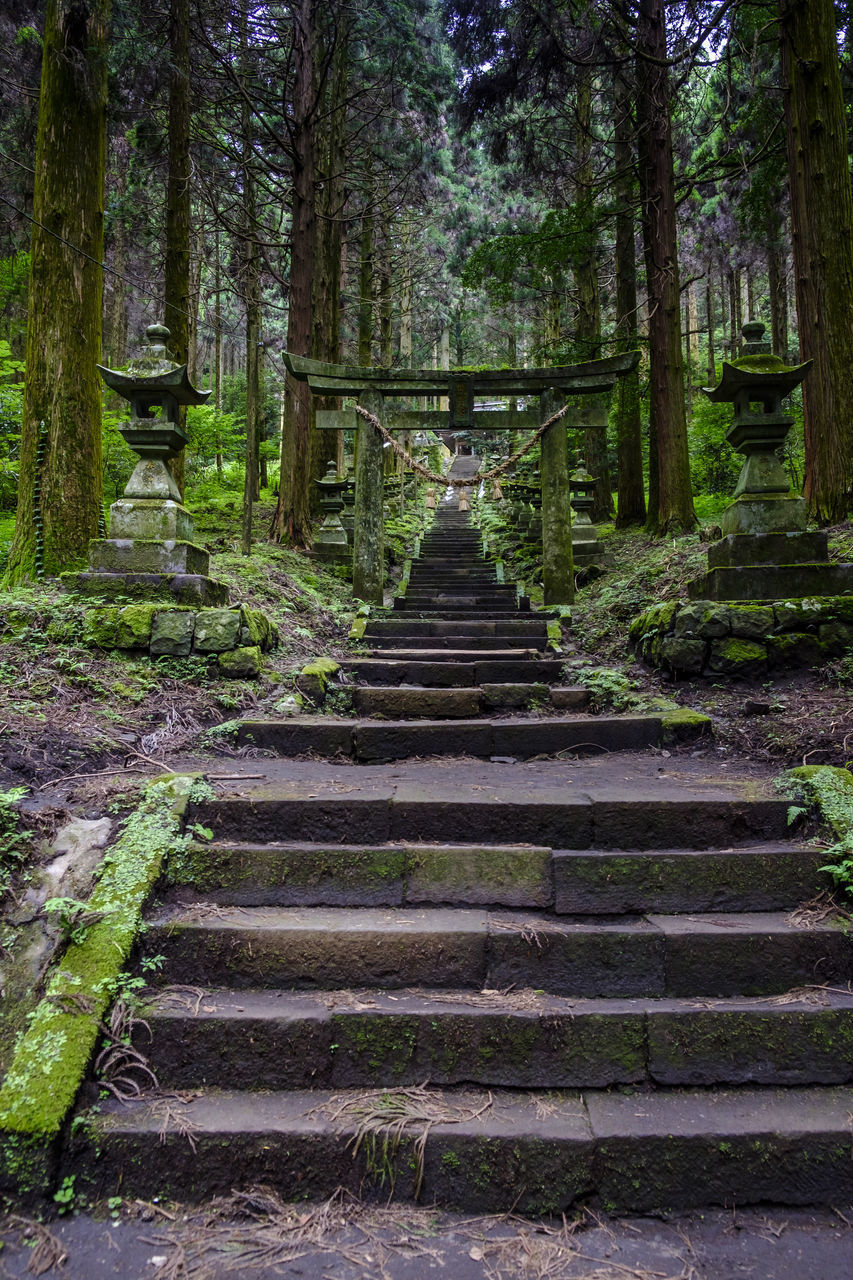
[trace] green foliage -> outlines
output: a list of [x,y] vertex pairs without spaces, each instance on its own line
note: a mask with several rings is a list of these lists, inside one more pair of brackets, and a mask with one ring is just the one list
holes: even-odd
[[727,442],[726,435],[732,424],[732,410],[730,405],[713,403],[704,396],[698,396],[695,402],[688,432],[692,484],[695,491],[707,494],[721,494],[732,496],[743,461]]
[[635,701],[634,691],[639,686],[620,670],[608,667],[585,666],[572,668],[572,678],[585,687],[590,693],[590,709],[595,712],[611,709],[619,711],[634,705]]
[[103,912],[92,912],[88,903],[69,897],[49,898],[44,905],[44,910],[47,915],[56,917],[63,941],[67,943],[81,943],[86,937],[90,927],[105,917]]
[[827,860],[821,870],[832,878],[838,888],[853,897],[853,776],[848,769],[826,766],[806,767],[789,770],[782,783],[783,788],[790,791],[793,783],[794,799],[803,798],[817,806],[823,819],[833,832],[836,840],[826,849]]
[[27,795],[27,787],[18,787],[0,793],[0,900],[5,894],[15,870],[23,863],[29,851],[32,835],[21,826],[19,803]]

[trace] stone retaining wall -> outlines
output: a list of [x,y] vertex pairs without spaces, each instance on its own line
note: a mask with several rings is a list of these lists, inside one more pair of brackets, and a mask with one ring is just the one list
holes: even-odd
[[195,609],[152,602],[87,607],[84,616],[84,644],[103,649],[144,650],[153,658],[164,655],[186,656],[192,653],[216,660],[220,676],[228,678],[256,678],[261,672],[262,654],[278,646],[279,638],[277,627],[263,612],[243,605],[226,608]]
[[632,622],[629,632],[630,643],[644,663],[677,675],[732,676],[757,676],[773,669],[821,665],[848,652],[853,644],[853,595],[798,599],[767,604],[701,601],[670,601],[650,607]]

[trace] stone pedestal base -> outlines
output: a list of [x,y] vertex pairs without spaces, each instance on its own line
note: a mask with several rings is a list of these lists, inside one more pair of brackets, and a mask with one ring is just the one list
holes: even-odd
[[193,541],[194,529],[192,516],[185,506],[171,499],[135,499],[121,498],[110,506],[110,532],[113,538],[122,539],[136,538],[150,540]]
[[688,584],[688,595],[691,600],[734,601],[770,601],[853,594],[853,565],[815,563],[789,565],[757,564],[715,568]]
[[207,575],[209,567],[209,552],[189,541],[126,539],[113,538],[108,540],[96,540],[89,543],[89,566],[92,571],[98,573],[141,573]]
[[188,574],[84,572],[61,574],[63,585],[68,589],[84,596],[113,600],[123,597],[133,600],[160,601],[194,607],[229,605],[229,593],[227,585],[202,575]]
[[723,513],[720,523],[724,535],[764,534],[778,532],[799,532],[805,530],[807,519],[807,507],[804,499],[791,494],[758,496],[754,494],[743,494],[735,499]]

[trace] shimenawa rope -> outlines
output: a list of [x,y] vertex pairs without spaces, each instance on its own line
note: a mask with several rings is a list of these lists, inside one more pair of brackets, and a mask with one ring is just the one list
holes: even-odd
[[523,447],[503,462],[485,471],[479,471],[473,476],[455,482],[444,476],[439,475],[415,460],[383,425],[377,416],[356,404],[355,413],[375,428],[397,455],[406,462],[413,471],[432,482],[446,487],[468,488],[495,477],[507,470],[529,452],[549,428],[561,419],[568,411],[569,405],[564,406],[553,414],[540,426]]

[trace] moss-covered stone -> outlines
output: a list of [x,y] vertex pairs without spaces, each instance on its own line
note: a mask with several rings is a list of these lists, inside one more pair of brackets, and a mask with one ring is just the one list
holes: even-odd
[[[700,674],[705,664],[708,646],[705,640],[685,637],[667,636],[660,639],[656,655],[659,664],[678,674]],[[650,656],[655,657],[654,650],[650,648]]]
[[148,603],[139,603],[126,606],[120,610],[116,638],[116,648],[147,649],[150,645],[154,615],[158,606]]
[[811,666],[820,665],[826,658],[826,652],[817,635],[807,632],[796,632],[768,637],[767,646],[771,662],[775,666]]
[[741,676],[749,676],[762,673],[767,667],[768,651],[766,646],[750,641],[730,637],[713,641],[711,645],[709,657],[709,666],[712,671]]
[[256,678],[261,674],[262,666],[262,655],[260,647],[256,646],[243,646],[218,654],[219,673],[224,678],[234,679],[245,678],[252,679]]
[[239,613],[240,621],[239,646],[244,647],[261,647],[262,633],[257,620],[256,611],[250,609],[242,605]]
[[327,687],[331,679],[339,671],[339,664],[332,658],[322,655],[303,666],[296,680],[296,685],[300,692],[316,704],[320,704],[324,700]]
[[159,610],[153,615],[150,646],[150,652],[155,655],[187,656],[192,646],[195,623],[195,612],[176,608],[168,610]]
[[241,622],[240,612],[229,609],[204,609],[199,612],[196,618],[194,636],[194,647],[201,652],[221,652],[234,649],[238,644]]
[[681,606],[673,619],[673,632],[676,636],[697,637],[704,639],[717,639],[728,635],[730,631],[730,622],[727,609],[706,601],[701,601]]
[[763,641],[773,631],[775,624],[774,611],[772,607],[752,605],[733,604],[728,605],[726,610],[732,635],[739,638]]
[[180,826],[193,782],[191,777],[172,777],[152,783],[119,839],[103,860],[99,881],[87,905],[92,921],[79,941],[69,944],[18,1046],[0,1094],[0,1190],[24,1197],[44,1189],[52,1174],[56,1140],[74,1101],[100,1033],[100,1026],[140,926],[142,908],[156,880],[167,852],[180,839]]
[[712,722],[710,717],[686,707],[680,707],[662,713],[660,718],[662,738],[662,745],[667,746],[686,741],[692,741],[699,737],[710,734],[712,730]]
[[837,621],[824,624],[819,627],[818,636],[825,653],[829,656],[837,656],[844,653],[853,646],[853,627]]
[[84,643],[90,646],[105,649],[111,649],[117,647],[117,641],[120,609],[116,606],[86,608],[84,616]]

